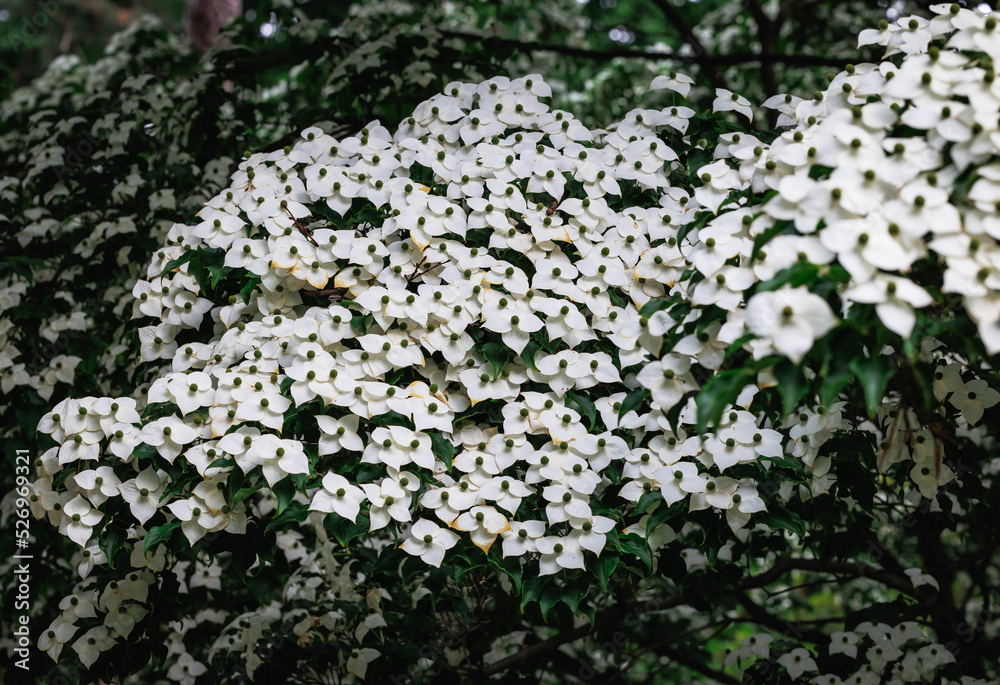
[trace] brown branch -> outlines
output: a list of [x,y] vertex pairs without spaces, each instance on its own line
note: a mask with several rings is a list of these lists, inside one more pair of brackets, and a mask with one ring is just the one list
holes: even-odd
[[737,595],[736,599],[755,623],[768,627],[777,632],[791,635],[798,639],[803,639],[814,644],[827,641],[827,635],[822,631],[815,629],[801,627],[797,622],[784,621],[771,614],[762,606],[754,602],[745,591]]
[[784,25],[784,23],[791,19],[795,12],[798,0],[783,0],[780,6],[776,22],[776,28],[779,29]]
[[[683,631],[635,648],[628,651],[624,658],[620,659],[620,663],[634,662],[640,655],[660,650],[671,644],[708,628],[719,628],[707,638],[700,641],[701,645],[712,639],[721,632],[735,623],[742,622],[737,618],[725,618],[702,625],[693,627]],[[623,670],[613,670],[608,673],[606,677],[594,684],[596,685],[611,685],[622,681]],[[657,672],[653,672],[649,675],[653,675]],[[646,682],[648,678],[640,682]]]
[[[563,645],[580,639],[591,633],[614,624],[626,618],[687,604],[685,594],[679,593],[662,600],[628,602],[611,607],[596,617],[593,625],[584,625],[540,641],[483,668],[474,675],[465,679],[462,685],[474,685],[491,676],[534,660]],[[781,559],[769,569],[755,576],[744,579],[734,589],[738,592],[763,587],[778,580],[790,570],[799,570],[847,575],[851,579],[867,578],[912,596],[917,596],[911,583],[895,574],[860,562],[827,562],[816,559],[798,559]],[[820,631],[805,629],[798,633],[815,642],[819,641]],[[779,622],[783,631],[794,624],[779,621],[761,608],[770,620]],[[699,672],[713,678],[720,678],[726,674]],[[698,671],[693,665],[674,659],[679,663]],[[732,680],[722,682],[738,682]]]
[[914,597],[920,597],[909,580],[894,573],[859,562],[844,561],[840,562],[825,561],[816,559],[794,559],[786,561],[785,570],[802,570],[816,572],[825,572],[845,575],[851,577],[847,579],[865,578],[877,581],[893,589]]
[[[690,46],[697,57],[709,57],[709,52],[695,34],[693,29],[687,22],[678,8],[673,5],[670,0],[652,0],[653,4],[657,6],[672,26],[680,33],[682,40]],[[709,66],[705,70],[714,87],[719,88],[729,89],[728,85],[721,72],[717,67]]]
[[485,36],[473,33],[454,31],[441,31],[442,36],[486,43],[492,42],[530,52],[549,52],[574,57],[597,60],[608,60],[620,57],[669,61],[703,67],[719,67],[758,63],[772,63],[803,67],[843,67],[852,62],[848,59],[818,55],[802,55],[783,53],[760,54],[753,52],[741,52],[724,55],[682,55],[675,52],[662,52],[624,48],[618,48],[606,50],[594,50],[558,44],[548,44],[534,43],[511,39]]
[[671,648],[662,648],[661,653],[673,661],[715,681],[729,685],[738,685],[741,681],[723,672],[714,670],[710,668],[696,659],[678,650]]
[[406,280],[408,284],[412,282],[417,276],[418,271],[422,265],[426,262],[427,258],[426,256],[422,256],[421,260],[416,264],[413,270]]
[[[761,46],[761,54],[772,54],[776,46],[777,26],[766,15],[760,0],[748,0],[748,7],[757,27],[757,31]],[[762,85],[766,96],[770,97],[778,93],[778,85],[774,62],[761,62],[761,75]],[[772,116],[777,115],[773,111]]]
[[296,226],[312,245],[318,247],[318,244],[313,237],[311,231],[300,223],[292,213],[290,209],[284,204],[284,208]]
[[301,296],[321,298],[325,297],[342,296],[347,289],[345,288],[336,288],[332,289],[310,291],[300,290],[299,292]]

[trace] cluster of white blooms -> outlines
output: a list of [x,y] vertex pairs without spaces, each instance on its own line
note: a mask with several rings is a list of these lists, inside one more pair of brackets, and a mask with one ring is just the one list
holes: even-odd
[[[730,311],[719,339],[729,343],[748,331],[756,337],[746,344],[757,360],[776,353],[798,362],[857,306],[871,305],[884,327],[906,340],[930,334],[917,326],[919,311],[934,318],[958,296],[988,354],[1000,352],[1000,292],[995,167],[998,128],[992,59],[997,58],[996,18],[950,4],[934,5],[935,18],[907,17],[862,33],[858,43],[887,45],[887,56],[903,52],[904,60],[852,66],[831,78],[829,86],[809,100],[783,96],[767,101],[790,126],[768,146],[751,135],[735,135],[715,153],[724,158],[698,171],[705,185],[695,191],[696,198],[719,214],[701,232],[690,253],[691,264],[706,278],[687,293],[693,303],[711,302]],[[883,412],[881,469],[912,456],[912,479],[927,498],[955,476],[941,461],[943,442],[912,410],[894,411],[904,400],[891,394]],[[933,415],[956,421],[960,431],[975,426],[1000,397],[982,377],[989,370],[931,345],[921,356],[949,364],[936,374],[934,393],[941,405]],[[758,290],[743,307],[742,293],[802,261],[820,267],[819,273],[836,276],[842,312],[833,312],[827,300],[801,286]],[[774,194],[763,206],[747,208],[726,194],[731,188]],[[929,268],[944,275],[932,293],[912,276]],[[813,454],[803,458],[825,490],[827,465],[812,464]],[[721,92],[715,108],[738,109],[736,95],[729,104]],[[952,190],[958,178],[967,179],[967,192],[960,196]],[[968,436],[981,441],[983,431],[971,430]],[[944,40],[946,49],[929,43]]]
[[[772,634],[760,633],[744,638],[739,648],[729,653],[725,659],[726,666],[764,660],[784,668],[785,673],[793,680],[813,683],[817,685],[835,685],[888,683],[892,685],[919,682],[932,682],[941,666],[955,662],[955,657],[944,645],[930,641],[919,623],[910,621],[893,626],[864,620],[851,630],[832,632],[829,643],[821,649],[828,656],[839,655],[843,658],[856,660],[856,672],[846,677],[821,674],[813,653],[803,648],[774,650],[778,642]],[[986,685],[986,679],[965,678],[961,681],[941,680],[950,685]]]
[[[92,392],[115,393],[132,389],[121,373],[135,371],[129,348],[118,343],[123,331],[121,312],[132,302],[127,285],[142,275],[142,263],[175,220],[196,210],[225,180],[231,161],[222,157],[198,167],[182,144],[191,127],[190,112],[211,81],[207,74],[192,80],[149,67],[166,55],[185,55],[187,49],[150,17],[145,17],[118,35],[104,58],[89,66],[70,56],[57,59],[36,83],[17,90],[1,106],[6,124],[0,143],[5,162],[0,174],[0,221],[9,222],[8,240],[17,245],[19,261],[6,251],[0,283],[0,380],[5,394],[17,391],[20,401],[0,408],[5,437],[15,437],[19,427],[14,415],[36,394],[43,400],[60,399],[79,384],[75,366],[83,362],[88,371],[83,385]],[[182,192],[149,183],[144,177],[161,168],[170,168]],[[106,182],[113,185],[108,203],[95,195],[95,185]],[[136,155],[145,145],[151,148],[145,159]]]

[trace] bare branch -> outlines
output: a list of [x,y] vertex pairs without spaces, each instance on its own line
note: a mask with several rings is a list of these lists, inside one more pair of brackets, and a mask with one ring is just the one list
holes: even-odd
[[802,67],[843,67],[852,62],[848,59],[818,55],[805,55],[781,53],[760,54],[752,52],[741,52],[715,56],[706,54],[692,55],[684,55],[673,52],[663,52],[622,48],[606,50],[594,50],[558,44],[546,44],[525,42],[519,40],[485,36],[473,33],[453,31],[441,31],[443,36],[475,41],[482,43],[494,42],[530,52],[548,52],[586,59],[601,60],[608,60],[620,57],[646,59],[673,62],[709,68],[759,63],[771,63]]
[[[670,0],[652,0],[665,16],[669,23],[680,33],[682,40],[692,48],[697,58],[709,57],[709,52],[695,34],[693,29],[687,22],[678,8],[671,4]],[[705,70],[714,87],[730,89],[721,72],[716,65],[709,65]],[[704,66],[703,61],[698,63]]]
[[[748,0],[748,7],[757,27],[758,38],[760,42],[762,55],[772,54],[776,46],[777,28],[773,22],[767,17],[760,0]],[[778,93],[778,84],[773,62],[761,62],[761,75],[762,85],[766,96],[770,97]]]

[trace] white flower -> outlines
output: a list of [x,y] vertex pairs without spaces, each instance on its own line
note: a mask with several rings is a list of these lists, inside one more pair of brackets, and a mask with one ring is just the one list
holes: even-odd
[[917,320],[913,309],[925,307],[933,303],[933,299],[925,290],[908,279],[880,276],[871,281],[853,286],[844,292],[843,299],[873,304],[880,319],[885,326],[905,339],[909,337]]
[[477,506],[459,516],[451,525],[455,529],[469,532],[473,543],[487,553],[498,535],[510,529],[507,519],[494,508],[489,506]]
[[370,503],[369,514],[371,531],[377,530],[386,526],[393,520],[400,522],[409,522],[411,518],[410,506],[411,498],[411,492],[417,489],[419,481],[413,474],[406,472],[401,472],[397,478],[389,477],[383,479],[380,484],[372,483],[365,483],[360,485]]
[[403,550],[412,555],[419,556],[427,563],[432,566],[439,567],[444,559],[445,552],[458,542],[459,537],[456,533],[438,526],[428,519],[419,519],[410,530],[411,536],[404,541],[401,546]]
[[179,656],[177,660],[170,668],[167,673],[168,678],[183,685],[193,685],[198,677],[207,671],[207,667],[203,664],[195,660],[188,652],[184,652]]
[[227,518],[220,513],[213,512],[209,506],[202,498],[195,495],[187,499],[181,500],[174,500],[166,506],[176,517],[182,521],[181,526],[182,531],[192,546],[206,534],[224,528],[228,523]]
[[786,668],[789,676],[794,680],[802,676],[802,674],[808,671],[817,671],[818,667],[812,656],[806,649],[801,648],[797,648],[778,657],[778,663]]
[[165,490],[167,482],[166,472],[162,470],[155,471],[150,465],[135,478],[122,483],[120,487],[122,498],[129,503],[130,510],[142,526],[158,511],[159,498]]
[[346,665],[346,670],[349,675],[353,675],[362,680],[365,679],[368,664],[380,657],[382,653],[372,648],[364,648],[359,650],[354,650],[348,659]]
[[[746,325],[751,332],[760,337],[775,350],[798,364],[812,347],[816,339],[821,338],[838,324],[837,319],[824,299],[808,291],[803,285],[797,288],[786,287],[779,290],[760,293],[753,296],[747,304]],[[755,350],[755,356],[761,356]]]
[[698,468],[696,464],[689,462],[679,462],[674,464],[662,467],[655,473],[655,480],[660,483],[662,496],[668,505],[682,500],[692,493],[705,492],[706,478],[698,473]]
[[857,644],[859,640],[859,636],[855,633],[850,631],[844,632],[837,631],[831,634],[830,639],[829,653],[832,654],[842,653],[851,658],[856,658],[857,654]]
[[539,562],[539,575],[546,575],[555,573],[562,569],[581,569],[585,567],[579,536],[570,535],[562,537],[544,537],[536,540],[536,546],[541,555]]
[[255,441],[254,450],[260,457],[262,470],[266,480],[271,487],[290,474],[309,474],[309,460],[305,453],[303,444],[295,440],[282,440],[270,435],[266,435]]
[[736,111],[751,120],[753,119],[753,112],[751,108],[750,103],[746,98],[723,88],[716,88],[716,97],[713,103],[713,112]]
[[42,633],[38,640],[37,646],[41,650],[47,653],[57,663],[64,645],[71,639],[78,629],[78,627],[60,617],[55,619],[50,625],[48,629]]
[[360,505],[365,499],[365,494],[362,489],[349,483],[346,478],[338,474],[331,472],[324,476],[322,482],[323,486],[314,496],[310,505],[310,510],[318,511],[327,513],[334,512],[354,523],[360,510]]
[[931,575],[923,572],[923,570],[919,568],[908,568],[903,571],[909,578],[913,586],[916,587],[923,585],[928,585],[936,589],[940,589],[938,581]]
[[678,93],[683,97],[687,97],[694,82],[692,78],[686,75],[672,71],[667,75],[659,75],[654,78],[649,86],[649,90],[656,90],[667,89]]
[[160,418],[146,425],[139,433],[139,441],[156,447],[159,454],[172,463],[175,458],[182,452],[184,445],[194,441],[198,436],[197,431],[175,416]]
[[977,425],[982,418],[986,409],[993,407],[1000,401],[1000,392],[992,388],[983,379],[975,379],[956,389],[949,399],[952,406],[959,410],[970,426]]
[[88,668],[100,657],[101,652],[108,651],[117,641],[111,637],[106,627],[102,626],[98,626],[89,630],[85,633],[73,643],[72,647],[78,654],[81,662]]
[[97,525],[103,517],[103,513],[91,507],[90,503],[78,494],[63,507],[63,518],[61,527],[67,536],[85,549],[91,537],[93,527]]
[[698,389],[698,384],[690,372],[692,358],[671,352],[666,355],[659,360],[648,364],[641,370],[637,377],[637,381],[644,387],[651,391],[653,399],[662,411],[667,412],[678,403],[687,392]]
[[521,556],[526,553],[537,551],[537,540],[544,536],[546,528],[545,522],[534,520],[525,522],[511,521],[509,529],[503,533],[503,556]]

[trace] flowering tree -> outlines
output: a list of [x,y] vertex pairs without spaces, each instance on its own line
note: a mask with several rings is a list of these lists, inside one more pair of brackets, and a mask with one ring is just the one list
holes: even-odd
[[881,62],[849,65],[809,98],[775,94],[764,102],[778,128],[755,130],[752,102],[720,87],[704,112],[685,105],[693,80],[673,71],[650,81],[641,106],[600,130],[547,103],[553,93],[540,74],[448,82],[390,128],[373,119],[348,132],[329,121],[295,130],[282,147],[252,152],[189,191],[199,208],[167,226],[125,305],[137,329],[137,373],[49,406],[37,425],[45,443],[21,496],[68,539],[73,580],[37,643],[55,661],[52,677],[225,682],[478,682],[488,677],[623,682],[989,683],[1000,676],[990,658],[998,649],[995,489],[1000,301],[997,291],[997,96],[993,88],[996,17],[948,4],[861,32],[859,43],[886,50]]

